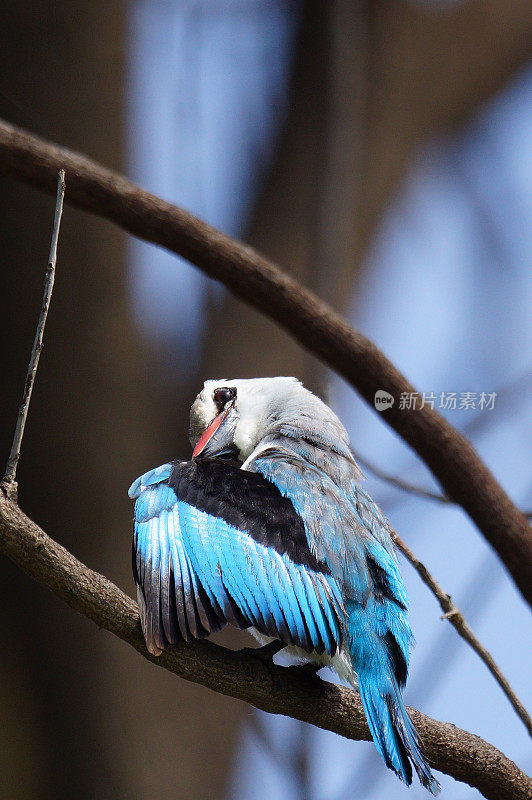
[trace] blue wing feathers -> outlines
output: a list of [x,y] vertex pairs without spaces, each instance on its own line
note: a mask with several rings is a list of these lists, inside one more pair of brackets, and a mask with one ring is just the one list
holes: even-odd
[[161,641],[175,642],[177,638],[175,604],[176,606],[174,582],[172,578],[172,561],[169,544],[168,528],[169,526],[169,512],[165,510],[160,513],[158,527],[160,559],[160,614],[164,638],[161,636]]
[[164,465],[140,477],[131,487],[130,493],[136,497],[134,542],[135,554],[134,562],[142,624],[149,649],[156,654],[178,638],[202,637],[222,627],[229,620],[241,627],[254,626],[266,635],[277,637],[287,644],[295,644],[308,651],[335,653],[341,643],[341,626],[339,622],[343,609],[340,591],[331,577],[313,572],[303,565],[294,564],[287,556],[261,543],[240,529],[179,499],[180,484],[170,487],[166,482],[171,472],[171,465]]
[[217,564],[219,568],[221,580],[224,585],[243,615],[251,625],[260,625],[257,605],[252,595],[252,587],[249,580],[245,581],[245,576],[241,571],[240,560],[241,554],[232,552],[231,540],[227,541],[225,525],[218,525],[218,520],[214,518],[214,527],[220,538],[216,552],[218,557]]
[[316,652],[320,654],[326,652],[330,654],[334,652],[336,648],[335,644],[336,640],[332,638],[326,615],[320,600],[320,595],[315,589],[308,573],[302,571],[300,578],[308,612],[309,627],[312,641],[319,644],[315,648]]
[[190,569],[186,559],[179,531],[179,522],[175,519],[178,510],[177,503],[168,519],[168,529],[174,575],[177,620],[180,634],[187,642],[192,636],[188,617],[193,617],[193,610],[188,609],[187,598],[191,598],[192,590],[190,575]]
[[303,577],[297,569],[292,564],[288,564],[287,566],[291,582],[299,608],[297,610],[298,621],[300,621],[302,632],[307,644],[306,650],[311,646],[311,641],[315,645],[314,649],[319,653],[324,651],[324,647],[321,640],[312,611],[309,605],[304,586]]
[[265,578],[262,588],[265,606],[269,612],[269,616],[266,624],[275,636],[285,641],[289,636],[288,626],[282,612],[280,604],[275,594],[274,588],[266,565],[261,553],[255,548],[250,548],[250,553],[251,569],[258,574],[264,574]]
[[150,592],[150,600],[148,608],[151,619],[151,635],[155,644],[159,649],[163,649],[165,645],[165,641],[162,635],[162,630],[160,610],[161,598],[161,563],[159,541],[159,519],[154,517],[151,521],[150,539],[152,543],[151,575]]
[[[182,512],[181,504],[177,502],[177,518],[174,514],[174,536],[181,530],[181,540],[177,537],[179,544],[178,550],[181,560],[181,568],[183,579],[183,588],[187,625],[192,635],[197,638],[203,638],[213,631],[219,629],[218,625],[213,624],[215,615],[212,609],[208,593],[200,589],[203,585],[198,577],[191,559],[183,537],[188,529],[188,520]],[[179,519],[179,529],[175,524]]]
[[293,564],[288,563],[284,565],[287,570],[289,586],[292,588],[291,597],[291,606],[297,632],[299,645],[308,651],[314,649],[318,652],[323,652],[323,647],[310,609],[307,601],[301,576]]
[[168,550],[164,579],[162,583],[162,618],[163,630],[166,640],[170,643],[176,643],[180,638],[178,622],[176,594],[172,556]]
[[[339,548],[330,559],[334,568],[330,577],[293,563],[287,556],[261,544],[246,533],[178,498],[183,489],[178,481],[172,489],[167,483],[172,466],[164,465],[147,473],[134,483],[131,490],[137,496],[135,534],[137,553],[137,572],[149,610],[150,640],[158,647],[164,645],[165,629],[174,638],[176,626],[183,638],[207,635],[230,619],[244,626],[254,625],[263,632],[310,651],[335,653],[341,643],[345,631],[344,604],[340,584],[350,579],[354,597],[366,608],[372,582],[382,594],[382,602],[375,604],[371,618],[373,632],[384,638],[390,629],[407,664],[410,630],[401,606],[406,606],[406,598],[393,555],[372,535],[365,544],[365,553],[375,566],[371,574],[359,542],[351,548]],[[301,503],[307,503],[311,493],[308,488],[300,491]],[[171,628],[170,615],[173,601],[178,624]],[[290,483],[285,470],[283,489]],[[268,463],[269,480],[275,471]],[[325,541],[332,536],[325,526]],[[301,505],[300,512],[308,514],[308,510]],[[336,577],[340,566],[344,576]]]
[[293,579],[291,578],[289,570],[290,562],[281,556],[271,554],[270,558],[275,562],[269,566],[276,574],[279,581],[279,591],[278,596],[283,608],[288,624],[290,635],[290,644],[297,644],[306,650],[312,649],[310,641],[304,623],[301,612],[293,586]]
[[328,601],[323,597],[308,573],[303,573],[302,578],[305,590],[307,601],[312,611],[312,616],[316,623],[319,634],[319,638],[323,644],[317,652],[319,653],[326,652],[330,654],[334,653],[336,648],[336,642],[342,638],[338,635],[336,638],[333,634],[327,613],[324,604],[329,605]]
[[145,473],[135,480],[131,485],[128,491],[128,495],[132,499],[139,497],[143,489],[149,486],[155,485],[169,479],[173,466],[171,463],[167,463]]
[[332,608],[335,607],[343,609],[343,602],[334,597],[334,589],[338,589],[335,581],[325,585],[322,581],[318,581],[315,576],[310,575],[310,579],[315,591],[319,598],[321,607],[327,624],[329,635],[329,644],[326,650],[330,653],[334,652],[334,645],[343,639],[342,633],[340,629],[340,621],[338,617],[332,613]]
[[[257,624],[261,629],[275,633],[278,632],[276,617],[275,612],[278,608],[278,604],[271,590],[267,574],[267,570],[261,569],[256,554],[256,548],[250,546],[245,553],[248,580],[253,581],[251,587],[251,592],[257,602],[259,613],[257,620]],[[260,575],[264,576],[261,581]]]

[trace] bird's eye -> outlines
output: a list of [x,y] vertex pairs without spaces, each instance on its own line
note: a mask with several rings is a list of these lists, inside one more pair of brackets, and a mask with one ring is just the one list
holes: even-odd
[[222,387],[215,390],[213,396],[214,402],[222,409],[225,405],[236,397],[236,388],[232,387]]

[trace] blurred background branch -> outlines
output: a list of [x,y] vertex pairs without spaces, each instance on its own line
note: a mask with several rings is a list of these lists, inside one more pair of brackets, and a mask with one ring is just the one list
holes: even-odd
[[364,90],[361,94],[358,120],[362,131],[359,164],[359,200],[353,218],[356,228],[357,256],[351,255],[351,270],[360,264],[371,242],[384,210],[420,147],[428,138],[463,125],[486,99],[498,91],[531,56],[532,6],[525,0],[511,0],[502,8],[496,0],[474,0],[438,6],[431,2],[412,2],[398,3],[393,0],[378,0],[361,4],[364,10],[361,16],[364,26],[365,58],[359,62]]

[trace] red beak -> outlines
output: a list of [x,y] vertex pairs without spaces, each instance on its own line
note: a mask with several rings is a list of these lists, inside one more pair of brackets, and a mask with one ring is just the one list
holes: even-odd
[[193,451],[193,458],[201,454],[201,453],[207,444],[218,429],[226,416],[227,412],[222,412],[217,415],[213,421],[205,430],[198,441]]

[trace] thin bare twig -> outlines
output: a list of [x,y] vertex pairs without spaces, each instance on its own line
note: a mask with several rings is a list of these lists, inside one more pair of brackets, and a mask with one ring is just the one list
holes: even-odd
[[[361,456],[358,452],[351,448],[354,457],[358,464],[365,470],[372,473],[376,478],[400,490],[413,495],[418,496],[423,499],[432,501],[447,505],[457,505],[454,501],[442,494],[411,483],[383,470],[365,457]],[[528,519],[532,518],[532,510],[526,510],[521,513]]]
[[[266,711],[299,719],[351,739],[371,740],[358,692],[325,682],[319,695],[289,669],[273,665],[266,666],[251,655],[227,650],[209,641],[192,641],[169,648],[159,657],[150,656],[146,649],[139,623],[137,605],[106,578],[90,570],[28,518],[0,489],[0,549],[28,574],[50,589],[71,607],[129,644],[151,662],[185,679],[247,702]],[[409,713],[419,732],[423,747],[434,768],[477,788],[488,800],[532,800],[532,780],[494,746],[477,736],[450,724],[431,719],[413,708]]]
[[[415,391],[409,382],[371,341],[352,328],[329,307],[258,253],[223,234],[182,210],[141,189],[125,179],[82,156],[44,141],[0,120],[0,172],[23,180],[49,191],[55,190],[56,171],[64,166],[69,175],[69,203],[115,222],[134,235],[168,249],[184,257],[208,275],[224,284],[238,297],[279,323],[305,347],[347,380],[374,409],[375,392],[382,389],[397,398]],[[414,449],[432,471],[447,496],[463,507],[505,564],[524,598],[532,605],[532,534],[529,524],[465,437],[434,409],[401,410],[398,402],[381,413],[381,417]]]
[[460,636],[465,640],[481,659],[497,682],[526,728],[532,738],[532,719],[504,676],[491,655],[476,637],[464,618],[461,612],[452,599],[435,580],[426,567],[414,554],[398,534],[394,532],[393,539],[396,546],[415,569],[420,577],[437,599],[443,612],[442,619],[448,620]]
[[57,255],[57,248],[65,189],[65,170],[60,170],[58,176],[56,201],[51,245],[46,273],[42,305],[28,367],[22,402],[20,407],[12,445],[2,482],[10,487],[10,492],[13,497],[16,493],[16,473],[21,451],[21,445],[40,356],[43,346],[43,336],[54,284]]
[[378,479],[408,493],[416,495],[428,500],[430,500],[444,504],[454,504],[454,502],[444,495],[418,486],[399,478],[396,476],[383,470],[365,457],[362,456],[351,447],[351,451],[358,464],[364,469],[370,472]]

